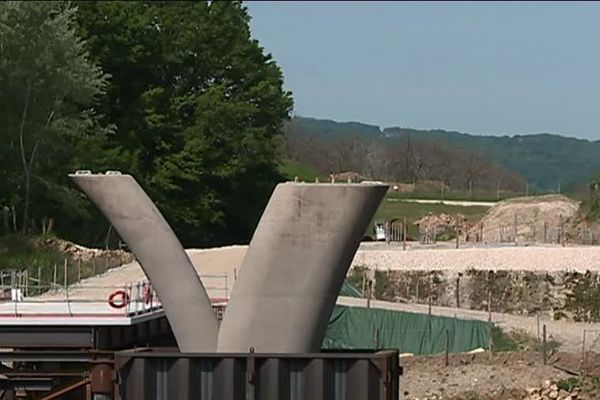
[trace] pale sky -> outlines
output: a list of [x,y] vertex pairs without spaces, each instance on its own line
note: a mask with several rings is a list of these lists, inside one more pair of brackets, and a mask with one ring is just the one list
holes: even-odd
[[480,134],[517,134],[547,132],[600,140],[600,3],[501,3],[309,2],[283,2],[246,2],[252,18],[252,34],[274,57],[283,70],[286,89],[293,91],[295,103],[294,114],[343,121],[358,121],[383,127],[394,126],[430,129],[437,128]]

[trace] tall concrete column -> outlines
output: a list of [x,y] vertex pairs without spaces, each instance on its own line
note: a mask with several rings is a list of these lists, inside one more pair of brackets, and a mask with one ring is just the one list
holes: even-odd
[[387,186],[376,184],[318,184],[284,183],[277,186],[264,212],[245,256],[219,332],[218,352],[246,352],[252,347],[258,352],[287,353],[319,351],[326,329],[329,318],[349,267],[365,231],[387,190]]
[[136,257],[159,297],[181,352],[211,352],[216,350],[218,327],[218,322],[209,298],[196,271],[176,236],[158,209],[131,175],[77,174],[69,175],[74,182],[100,210],[114,227]]

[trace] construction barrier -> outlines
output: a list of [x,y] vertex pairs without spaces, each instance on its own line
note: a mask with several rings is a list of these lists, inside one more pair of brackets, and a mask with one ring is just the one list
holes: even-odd
[[369,308],[337,306],[330,318],[327,332],[323,344],[323,349],[335,349],[344,350],[388,348],[397,349],[402,353],[411,353],[415,355],[439,354],[447,351],[451,353],[464,352],[479,348],[487,348],[489,339],[489,325],[482,321],[457,319],[455,318]]

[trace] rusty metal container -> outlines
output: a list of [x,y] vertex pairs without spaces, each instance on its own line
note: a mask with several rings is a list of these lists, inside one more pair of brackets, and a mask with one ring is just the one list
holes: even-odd
[[235,353],[187,353],[150,350],[117,352],[115,358],[120,394],[122,400],[266,400],[399,400],[399,380],[402,370],[399,364],[399,353],[395,350],[386,350],[374,352],[283,354]]

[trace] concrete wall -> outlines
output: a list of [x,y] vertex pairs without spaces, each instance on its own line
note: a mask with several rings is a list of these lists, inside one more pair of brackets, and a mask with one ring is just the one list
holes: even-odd
[[289,353],[319,351],[325,332],[328,320],[347,271],[366,228],[387,190],[387,186],[372,184],[319,184],[285,183],[277,186],[264,212],[245,256],[219,332],[218,352],[246,352],[252,347],[258,352]]
[[208,352],[215,351],[217,343],[218,323],[207,294],[198,275],[180,243],[170,227],[160,212],[131,175],[74,174],[69,176],[101,211],[115,228],[139,261],[146,275],[151,282],[162,303],[180,350],[186,352]]

